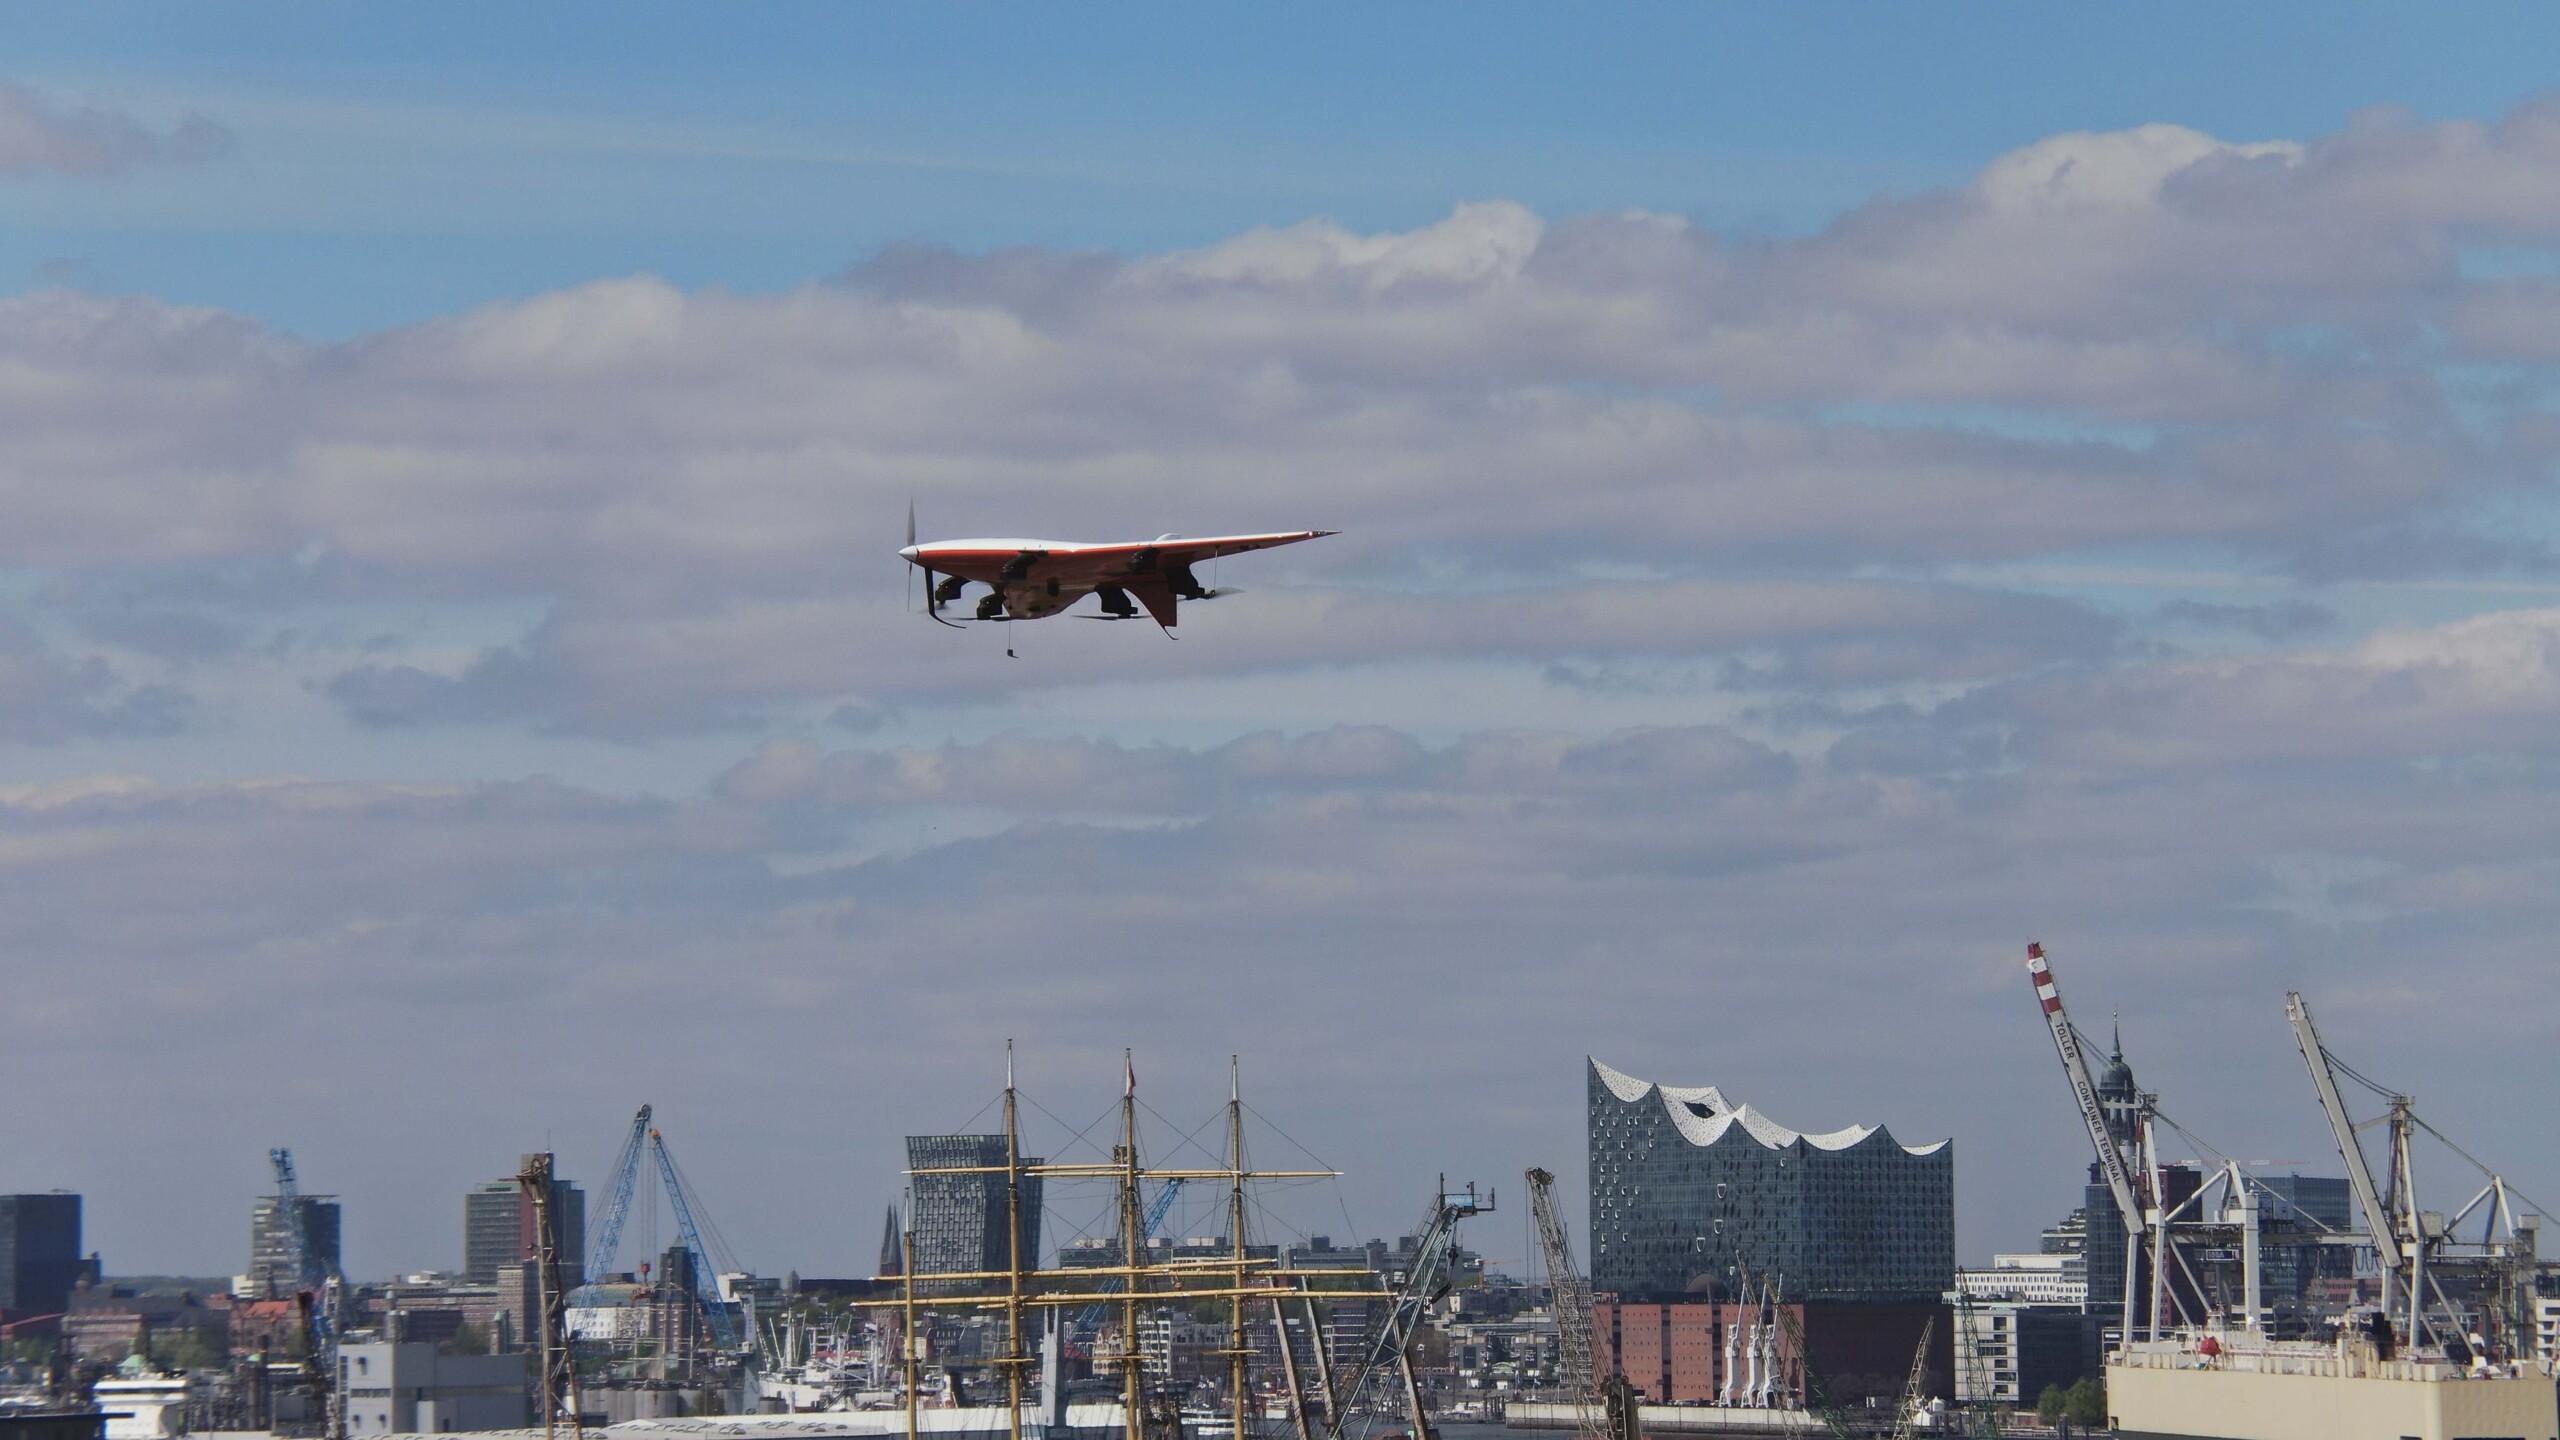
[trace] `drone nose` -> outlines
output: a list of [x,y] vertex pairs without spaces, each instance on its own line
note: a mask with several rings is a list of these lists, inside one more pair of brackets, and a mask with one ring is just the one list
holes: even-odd
[[922,546],[911,544],[901,549],[898,553],[903,558],[913,562],[919,559]]

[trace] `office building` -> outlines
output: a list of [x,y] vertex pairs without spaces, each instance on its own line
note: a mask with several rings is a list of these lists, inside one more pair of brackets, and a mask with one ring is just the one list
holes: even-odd
[[[463,1279],[470,1284],[496,1284],[500,1268],[528,1263],[535,1258],[536,1222],[533,1201],[513,1177],[490,1182],[466,1194]],[[552,1184],[554,1209],[558,1219],[558,1255],[564,1286],[576,1286],[584,1279],[585,1240],[583,1191],[575,1183],[555,1177]]]
[[2004,1406],[2032,1406],[2049,1386],[2067,1389],[2085,1375],[2099,1373],[2092,1368],[2083,1313],[2078,1306],[1993,1302],[1967,1304],[1957,1310],[1954,1354],[1956,1400],[1967,1405],[1985,1400]]
[[13,1318],[61,1314],[67,1309],[71,1290],[86,1272],[81,1249],[81,1196],[68,1193],[0,1195],[0,1311]]
[[[1005,1227],[1008,1208],[1007,1142],[1003,1135],[908,1136],[906,1142],[910,1173],[910,1223],[914,1239],[915,1272],[918,1276],[1003,1271],[1013,1264],[1014,1245]],[[1019,1182],[1020,1258],[1025,1269],[1038,1265],[1042,1192],[1039,1176],[1023,1176]],[[942,1286],[937,1293],[957,1293],[961,1286]],[[1022,1165],[1037,1166],[1041,1160],[1024,1156]]]
[[[253,1202],[247,1294],[257,1298],[276,1298],[293,1294],[302,1278],[296,1274],[295,1251],[291,1213],[273,1196],[264,1196]],[[297,1196],[296,1202],[313,1256],[318,1279],[341,1273],[341,1208],[334,1196]]]
[[1855,1126],[1826,1134],[1804,1134],[1782,1126],[1710,1087],[1665,1087],[1622,1074],[1594,1060],[1588,1070],[1591,1272],[1594,1289],[1627,1300],[1667,1300],[1703,1294],[1732,1299],[1774,1284],[1788,1302],[1934,1306],[1955,1285],[1952,1142],[1905,1147],[1881,1127]]

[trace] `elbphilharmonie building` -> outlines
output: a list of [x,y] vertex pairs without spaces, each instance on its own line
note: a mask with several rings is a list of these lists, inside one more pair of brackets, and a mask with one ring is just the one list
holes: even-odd
[[1954,1286],[1953,1142],[1906,1147],[1880,1127],[1860,1126],[1814,1135],[1790,1129],[1708,1087],[1666,1086],[1628,1076],[1592,1059],[1587,1077],[1592,1288],[1636,1300],[1707,1294],[1733,1298],[1774,1286],[1785,1301],[1873,1304],[1933,1303]]

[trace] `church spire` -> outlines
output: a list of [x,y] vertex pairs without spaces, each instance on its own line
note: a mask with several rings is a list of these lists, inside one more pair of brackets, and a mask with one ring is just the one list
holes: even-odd
[[882,1277],[897,1277],[903,1274],[900,1220],[897,1204],[892,1203],[887,1208],[884,1234],[881,1246],[879,1265],[876,1274]]

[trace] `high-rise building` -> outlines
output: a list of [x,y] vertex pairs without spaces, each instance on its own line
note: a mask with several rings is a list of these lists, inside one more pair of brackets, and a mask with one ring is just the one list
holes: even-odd
[[1935,1305],[1955,1284],[1952,1141],[1905,1147],[1881,1127],[1855,1126],[1823,1135],[1786,1128],[1710,1087],[1666,1087],[1622,1074],[1594,1060],[1588,1070],[1591,1271],[1594,1289],[1630,1300],[1721,1294],[1775,1284],[1789,1302]]
[[[276,1299],[290,1295],[298,1286],[290,1213],[272,1196],[263,1196],[253,1202],[249,1278],[251,1296]],[[334,1196],[303,1195],[296,1198],[319,1274],[324,1277],[341,1273],[341,1208]]]
[[78,1194],[58,1193],[0,1195],[0,1311],[15,1317],[64,1313],[72,1290],[85,1271],[81,1249],[81,1198]]
[[[526,1264],[535,1257],[536,1223],[532,1199],[513,1177],[483,1184],[465,1195],[464,1279],[475,1284],[496,1284],[501,1267]],[[552,1183],[553,1206],[558,1219],[558,1256],[564,1286],[574,1286],[584,1282],[585,1243],[583,1190],[575,1183],[555,1178]]]
[[[1007,1233],[1007,1143],[1003,1135],[907,1136],[908,1165],[912,1172],[961,1171],[974,1173],[912,1173],[910,1218],[913,1234],[916,1276],[1007,1270],[1012,1263],[1014,1246]],[[1020,1256],[1025,1269],[1038,1265],[1042,1192],[1040,1176],[1024,1176],[1020,1183]],[[1022,1165],[1037,1166],[1041,1160],[1024,1156]],[[945,1293],[965,1287],[945,1286]]]

